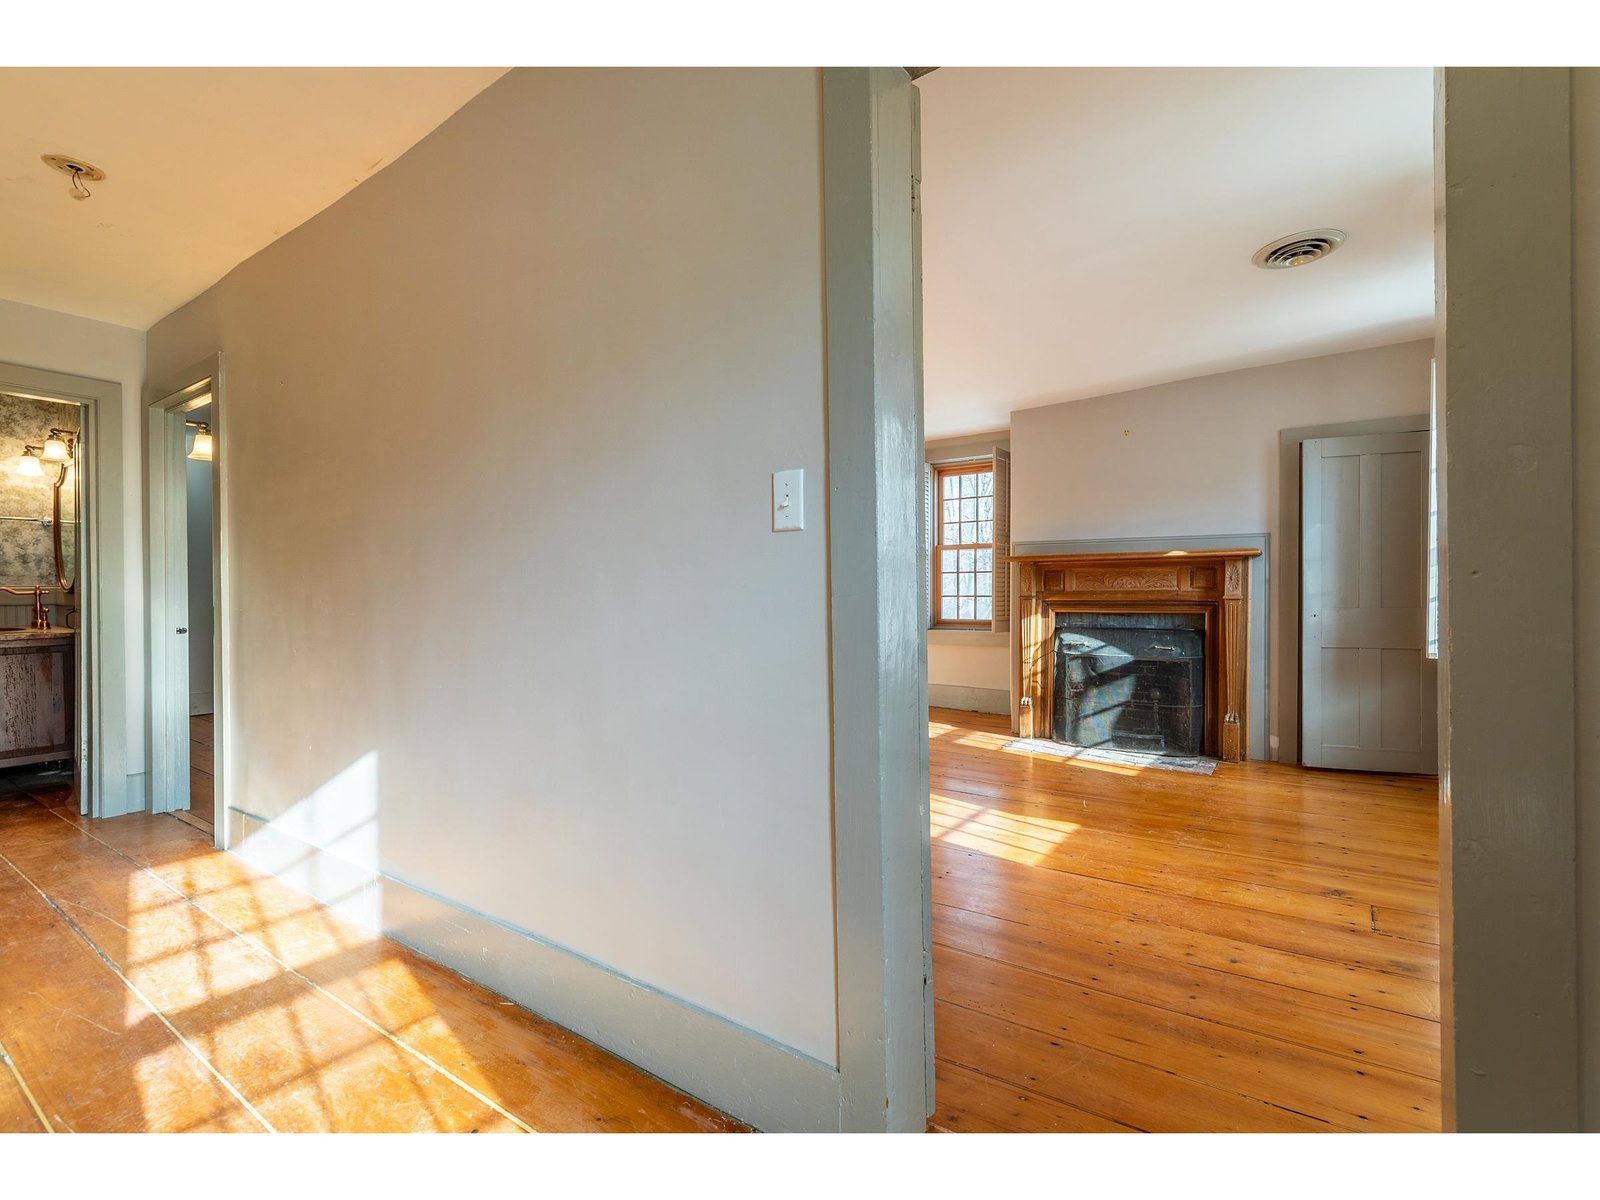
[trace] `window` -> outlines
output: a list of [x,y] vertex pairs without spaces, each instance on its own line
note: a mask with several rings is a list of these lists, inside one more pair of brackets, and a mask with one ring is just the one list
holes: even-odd
[[989,627],[995,618],[994,580],[995,522],[994,466],[992,460],[945,465],[935,469],[935,519],[931,564],[934,625]]

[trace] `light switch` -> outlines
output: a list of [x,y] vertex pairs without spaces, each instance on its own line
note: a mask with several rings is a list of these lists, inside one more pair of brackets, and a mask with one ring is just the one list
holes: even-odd
[[803,473],[802,468],[774,472],[772,479],[772,528],[774,532],[804,530]]

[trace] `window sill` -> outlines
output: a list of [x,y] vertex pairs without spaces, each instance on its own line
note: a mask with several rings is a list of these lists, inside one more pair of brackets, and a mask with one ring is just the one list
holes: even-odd
[[1009,646],[1010,634],[1004,631],[996,633],[986,629],[973,629],[954,627],[930,627],[927,632],[929,644],[939,644],[977,646]]

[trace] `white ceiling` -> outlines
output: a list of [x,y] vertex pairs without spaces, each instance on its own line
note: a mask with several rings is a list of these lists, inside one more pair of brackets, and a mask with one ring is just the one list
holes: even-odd
[[[1240,368],[1430,336],[1433,314],[1432,76],[1429,69],[941,69],[921,79],[926,395],[928,437],[1004,429],[1011,411]],[[1293,270],[1258,270],[1249,259],[1264,243],[1302,230],[1330,226],[1348,231],[1347,242],[1330,258]]]
[[[317,213],[412,146],[502,74],[499,68],[441,69],[94,69],[0,68],[0,298],[144,329],[201,292],[239,263]],[[79,156],[107,172],[89,200],[72,200],[69,180],[39,161],[48,152]]]

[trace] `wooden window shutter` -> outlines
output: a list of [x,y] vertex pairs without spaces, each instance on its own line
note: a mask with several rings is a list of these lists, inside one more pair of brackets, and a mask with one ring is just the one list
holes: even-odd
[[933,467],[924,462],[923,513],[924,551],[921,562],[924,599],[924,625],[931,627],[934,620],[934,603],[932,591],[932,560],[934,537],[935,488],[935,473]]
[[1010,495],[1010,458],[1008,450],[996,446],[993,453],[993,492],[994,496],[993,555],[993,616],[991,628],[995,632],[1008,632],[1010,627],[1011,589],[1011,569],[1008,560],[1011,550],[1009,505]]

